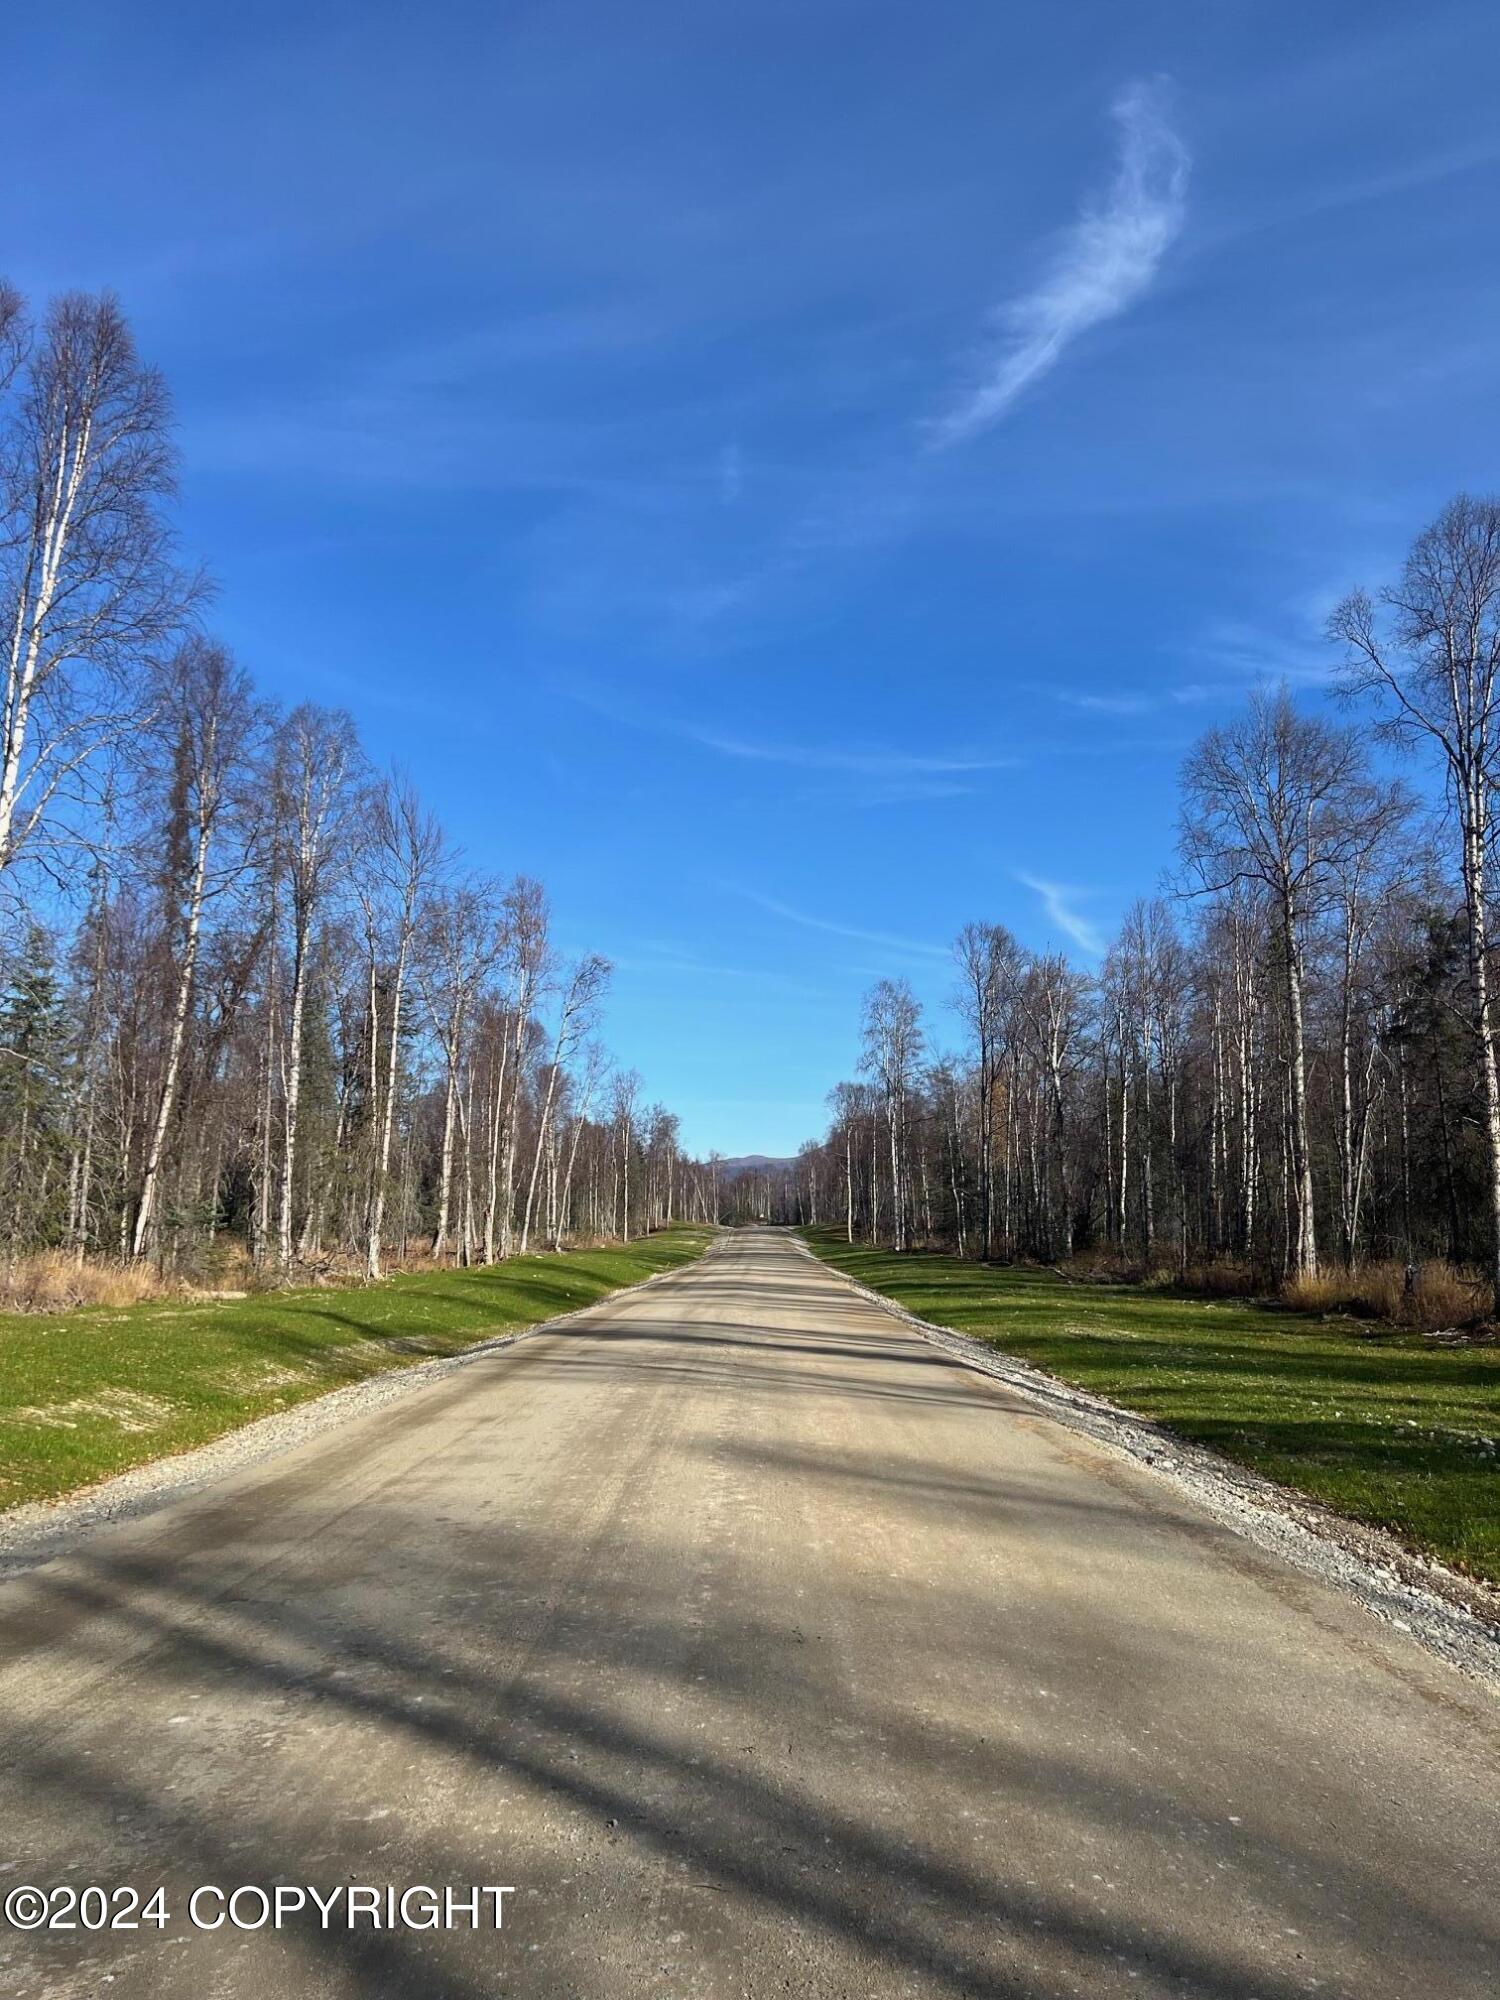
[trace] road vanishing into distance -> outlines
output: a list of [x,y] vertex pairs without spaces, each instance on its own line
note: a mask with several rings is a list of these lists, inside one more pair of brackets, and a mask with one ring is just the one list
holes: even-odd
[[[0,1884],[164,1886],[165,1928],[25,1935],[0,1926],[0,1991],[7,1995],[320,1996],[605,1996],[1188,1995],[1227,2000],[1479,2000],[1500,1990],[1500,1772],[1494,1700],[1329,1588],[1278,1564],[1200,1513],[1161,1478],[1062,1427],[1016,1393],[950,1359],[774,1232],[725,1235],[702,1261],[123,1525],[0,1588]],[[281,1930],[192,1927],[190,1892],[257,1887],[506,1887],[503,1930],[380,1928],[289,1910]]]

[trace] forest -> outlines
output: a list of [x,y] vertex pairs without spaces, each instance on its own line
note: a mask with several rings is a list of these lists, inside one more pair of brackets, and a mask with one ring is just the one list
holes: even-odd
[[833,1090],[828,1135],[760,1189],[759,1199],[785,1220],[838,1223],[849,1239],[1187,1280],[1216,1290],[1280,1289],[1294,1304],[1347,1305],[1428,1326],[1493,1321],[1500,1296],[1500,1091],[1496,1071],[1491,886],[1500,759],[1500,504],[1459,496],[1415,540],[1399,575],[1342,601],[1329,624],[1330,659],[1343,706],[1299,706],[1286,689],[1257,691],[1239,717],[1205,732],[1182,768],[1178,843],[1158,894],[1135,903],[1095,969],[1024,948],[1004,926],[976,920],[955,940],[952,1006],[959,1046],[945,1048],[904,979],[881,979],[863,1003],[859,1073]]
[[164,1281],[230,1284],[330,1273],[374,1276],[413,1257],[478,1264],[531,1248],[638,1235],[676,1216],[707,1216],[711,1172],[680,1155],[677,1119],[607,1057],[598,1033],[611,967],[599,953],[563,958],[542,885],[475,872],[403,773],[374,768],[347,713],[309,703],[277,707],[212,632],[209,580],[179,555],[173,517],[176,464],[169,396],[111,296],[64,296],[36,317],[15,289],[0,285],[0,589],[8,637],[0,757],[0,1299],[20,1306],[145,1296]]
[[[0,1289],[12,1304],[65,1303],[100,1286],[251,1282],[327,1273],[373,1277],[412,1258],[486,1264],[525,1249],[637,1235],[672,1219],[719,1220],[718,1164],[683,1157],[676,1118],[611,1062],[598,1036],[611,967],[600,954],[561,955],[542,885],[475,872],[403,772],[375,768],[342,710],[270,703],[211,628],[212,586],[176,547],[171,402],[112,297],[65,296],[35,318],[15,290],[0,286],[0,577],[8,635],[0,764]],[[1415,541],[1400,574],[1337,607],[1328,636],[1343,709],[1267,689],[1197,743],[1182,771],[1178,843],[1157,895],[1137,902],[1092,970],[977,920],[955,940],[951,1049],[901,978],[882,979],[865,998],[858,1074],[831,1092],[831,1128],[789,1168],[740,1177],[725,1196],[737,1213],[841,1224],[849,1239],[1167,1276],[1440,1322],[1492,1316],[1500,1299],[1500,1105],[1490,944],[1495,792],[1500,779],[1500,506],[1460,495]]]

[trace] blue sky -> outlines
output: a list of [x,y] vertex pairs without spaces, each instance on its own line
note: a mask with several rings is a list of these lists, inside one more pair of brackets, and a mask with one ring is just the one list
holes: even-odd
[[859,994],[878,975],[901,972],[936,1006],[950,989],[947,942],[972,917],[1089,955],[1171,856],[1177,766],[1197,731],[1282,674],[1320,700],[1325,611],[1352,581],[1379,579],[1452,489],[1494,487],[1500,306],[1500,35],[1490,5],[1077,4],[1066,7],[796,0],[397,6],[87,7],[64,4],[11,23],[1,140],[9,274],[29,292],[113,285],[176,392],[185,462],[183,534],[221,579],[216,623],[270,693],[350,706],[374,754],[404,760],[476,863],[545,879],[563,943],[618,960],[608,1039],[703,1149],[787,1151],[822,1127],[824,1092],[854,1065]]

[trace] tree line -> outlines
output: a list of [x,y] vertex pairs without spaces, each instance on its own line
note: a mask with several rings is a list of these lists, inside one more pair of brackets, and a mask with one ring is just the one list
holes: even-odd
[[0,1216],[9,1264],[40,1248],[195,1268],[237,1243],[260,1268],[281,1273],[340,1261],[372,1276],[419,1240],[431,1255],[475,1264],[576,1237],[631,1236],[677,1216],[709,1215],[713,1175],[681,1154],[677,1119],[607,1060],[597,1033],[611,967],[599,954],[563,959],[540,884],[473,871],[404,775],[373,769],[347,713],[309,703],[278,709],[205,625],[206,581],[179,560],[171,530],[175,469],[169,399],[111,297],[66,296],[35,321],[14,289],[0,284],[0,595],[7,651],[0,731]]
[[[1322,1270],[1398,1259],[1412,1285],[1425,1258],[1482,1268],[1491,1310],[1500,1311],[1500,1087],[1496,1067],[1491,872],[1500,766],[1500,503],[1460,496],[1416,540],[1398,576],[1376,595],[1353,592],[1330,620],[1345,714],[1301,710],[1285,690],[1255,694],[1242,716],[1204,734],[1182,769],[1178,856],[1164,893],[1134,904],[1097,968],[1085,972],[1060,953],[1027,951],[1001,924],[970,923],[955,944],[957,1050],[940,1049],[907,982],[883,979],[864,1001],[859,1074],[834,1090],[827,1138],[805,1148],[776,1195],[782,1217],[828,1221],[896,1248],[937,1243],[978,1258],[1062,1260],[1085,1250],[1143,1270],[1240,1265],[1249,1278],[1310,1286]],[[1381,743],[1417,750],[1418,796],[1394,778]]]

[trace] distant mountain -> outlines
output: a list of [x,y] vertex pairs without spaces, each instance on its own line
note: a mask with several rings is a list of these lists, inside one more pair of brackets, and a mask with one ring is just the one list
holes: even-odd
[[791,1168],[796,1165],[795,1159],[751,1154],[722,1160],[718,1163],[721,1182],[731,1182],[751,1172]]

